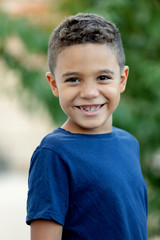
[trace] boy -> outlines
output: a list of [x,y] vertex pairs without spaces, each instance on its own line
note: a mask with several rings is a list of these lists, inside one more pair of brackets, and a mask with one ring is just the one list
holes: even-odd
[[112,127],[112,115],[119,103],[120,95],[125,89],[129,70],[125,63],[125,59],[120,34],[116,26],[98,15],[90,14],[79,14],[65,19],[54,31],[50,38],[48,51],[50,72],[46,75],[54,96],[59,97],[61,107],[68,117],[65,123],[44,138],[32,156],[29,175],[29,186],[27,206],[27,223],[31,225],[31,240],[38,240],[134,240],[147,240],[147,189],[141,171],[139,159],[139,148],[137,140],[130,134],[123,130]]

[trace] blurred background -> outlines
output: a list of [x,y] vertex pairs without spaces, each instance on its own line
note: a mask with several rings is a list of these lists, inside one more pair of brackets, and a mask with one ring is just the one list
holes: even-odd
[[160,0],[154,0],[51,0],[0,0],[0,194],[0,224],[1,228],[0,233],[0,239],[5,240],[14,239],[18,240],[22,239],[25,240],[29,239],[29,227],[25,224],[27,189],[27,177],[30,160],[33,151],[40,141],[42,137],[64,122],[66,118],[59,107],[57,99],[53,97],[45,78],[45,72],[48,71],[47,60],[47,53],[48,39],[51,33],[54,29],[62,20],[66,16],[80,12],[86,12],[97,13],[114,22],[120,30],[126,55],[126,63],[131,68],[126,91],[122,96],[120,105],[114,114],[114,125],[129,131],[138,138],[141,150],[141,160],[142,170],[147,184],[149,196],[149,212],[148,219],[149,239],[160,240],[160,127],[160,17]]

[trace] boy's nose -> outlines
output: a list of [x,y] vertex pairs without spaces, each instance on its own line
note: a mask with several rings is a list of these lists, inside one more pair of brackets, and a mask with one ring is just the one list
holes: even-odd
[[80,95],[81,98],[85,98],[88,99],[98,97],[99,93],[99,91],[96,85],[97,84],[83,84],[83,86],[81,86]]

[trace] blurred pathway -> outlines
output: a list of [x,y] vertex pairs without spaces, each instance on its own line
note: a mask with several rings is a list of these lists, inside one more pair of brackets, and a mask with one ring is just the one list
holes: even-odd
[[29,240],[30,238],[30,227],[25,224],[26,210],[27,187],[27,176],[20,173],[11,172],[11,173],[0,174],[0,227],[0,239],[3,240],[12,240],[10,239],[19,240]]

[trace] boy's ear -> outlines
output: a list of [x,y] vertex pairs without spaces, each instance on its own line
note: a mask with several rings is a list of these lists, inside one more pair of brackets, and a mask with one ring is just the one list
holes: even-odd
[[124,67],[121,72],[120,81],[120,93],[124,92],[126,87],[128,75],[129,73],[129,67],[128,66],[124,66]]
[[54,96],[59,97],[59,93],[56,81],[54,77],[51,72],[47,72],[46,74],[46,78],[47,78],[49,84]]

